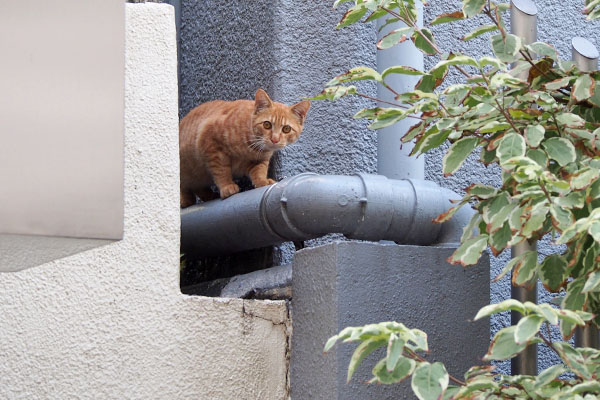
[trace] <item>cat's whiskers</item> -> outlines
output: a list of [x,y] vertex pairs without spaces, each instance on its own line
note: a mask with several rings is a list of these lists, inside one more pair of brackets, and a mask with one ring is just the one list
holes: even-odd
[[255,137],[255,138],[249,140],[250,144],[248,146],[249,149],[260,152],[266,149],[266,142],[264,138],[262,137]]

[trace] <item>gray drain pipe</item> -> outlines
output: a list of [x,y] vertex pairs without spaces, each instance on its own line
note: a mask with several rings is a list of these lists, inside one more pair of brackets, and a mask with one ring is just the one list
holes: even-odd
[[443,224],[433,224],[431,220],[451,207],[450,200],[460,199],[455,193],[424,180],[392,180],[380,175],[359,174],[351,176],[323,175],[304,173],[281,181],[273,185],[239,193],[224,200],[216,200],[199,204],[182,210],[181,217],[181,252],[201,256],[212,256],[229,254],[290,241],[301,241],[319,237],[329,233],[341,233],[351,239],[376,241],[389,240],[401,244],[428,245],[458,245],[464,227],[473,213],[469,207],[463,207],[450,221]]
[[[415,144],[409,143],[402,144],[401,139],[408,130],[418,121],[412,118],[407,118],[393,125],[377,131],[377,173],[392,179],[424,179],[424,157],[413,157],[409,155]],[[387,68],[398,65],[410,66],[419,70],[423,70],[424,66],[423,54],[416,47],[410,39],[387,49],[378,49],[377,54],[377,69],[380,74]],[[421,77],[416,75],[391,74],[386,77],[386,83],[399,93],[411,92]],[[386,18],[379,18],[377,22],[378,29],[384,27],[378,34],[378,40],[393,30],[407,26],[401,22],[396,22],[383,27]],[[377,94],[379,99],[395,103],[395,94],[382,85],[378,83]],[[415,2],[418,12],[417,25],[422,26],[423,20],[423,6],[422,2]],[[380,107],[391,107],[387,104],[379,103]]]

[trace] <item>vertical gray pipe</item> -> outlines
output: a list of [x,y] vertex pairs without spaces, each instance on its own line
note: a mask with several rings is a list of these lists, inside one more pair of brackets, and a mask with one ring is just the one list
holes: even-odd
[[[424,179],[424,157],[408,157],[413,147],[412,144],[402,144],[400,139],[418,120],[411,118],[407,118],[391,126],[378,131],[378,174],[383,175],[391,179]],[[380,73],[389,67],[397,65],[404,65],[423,70],[423,55],[414,45],[410,39],[402,43],[387,49],[377,51],[377,68]],[[398,93],[411,92],[421,76],[393,74],[386,77],[386,83]],[[386,101],[395,102],[395,95],[381,84],[378,87],[378,98]],[[378,38],[380,39],[391,31],[405,26],[401,21],[387,26],[379,33]],[[418,10],[418,25],[422,27],[423,15],[423,6],[421,2],[416,2]],[[381,17],[378,21],[378,30],[386,20]],[[378,107],[389,107],[391,106],[381,102]]]
[[[534,2],[530,0],[511,0],[511,33],[516,35],[522,38],[526,44],[532,43],[537,40],[537,8]],[[511,375],[537,375],[537,345],[530,345],[521,353],[511,360]],[[537,304],[537,281],[533,288],[529,289],[522,287],[512,286],[511,293],[512,298],[522,302],[529,301]],[[513,258],[518,256],[528,251],[537,251],[536,241],[526,241],[515,246],[510,250]],[[519,312],[511,311],[511,324],[516,325],[522,316]],[[527,70],[519,78],[527,79]]]
[[[593,71],[598,69],[598,63],[599,53],[595,46],[587,39],[580,37],[576,37],[572,39],[572,59],[577,65],[581,71],[586,72]],[[584,347],[599,348],[599,331],[594,325],[588,325],[584,327],[577,327],[575,333],[575,343],[576,347]]]

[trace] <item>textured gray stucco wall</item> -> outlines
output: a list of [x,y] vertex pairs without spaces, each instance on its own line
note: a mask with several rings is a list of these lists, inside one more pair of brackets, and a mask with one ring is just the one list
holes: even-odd
[[[182,5],[181,104],[181,116],[200,102],[217,99],[251,98],[258,87],[263,87],[278,101],[290,103],[319,92],[330,78],[354,66],[363,65],[375,67],[375,24],[359,24],[336,32],[335,27],[344,9],[331,10],[332,1],[317,2],[282,0],[274,2],[263,0],[251,2],[206,0],[202,2],[184,1]],[[308,171],[331,173],[376,172],[376,139],[374,133],[367,130],[364,121],[355,121],[350,117],[358,110],[371,104],[362,98],[347,98],[334,103],[313,101],[305,131],[297,144],[282,151],[276,160],[276,174],[278,178]],[[539,11],[539,39],[554,44],[565,59],[570,57],[570,36],[586,36],[600,46],[600,22],[586,22],[580,12],[584,0],[536,0]],[[478,155],[473,155],[454,177],[442,178],[441,161],[443,153],[440,149],[426,156],[426,178],[458,192],[475,182],[499,185],[499,171],[495,168],[485,168],[476,163]],[[480,21],[476,20],[432,27],[439,45],[446,50],[461,51],[474,56],[490,55],[488,35],[465,43],[458,40]],[[426,5],[424,19],[426,24],[439,14],[461,8],[459,0],[451,2],[435,0]],[[497,284],[492,284],[491,301],[497,302],[510,296],[510,282],[506,279]],[[510,256],[506,252],[491,261],[492,276],[496,275]],[[492,317],[492,333],[509,324],[509,315]],[[281,262],[290,262],[292,252],[291,246],[282,246]],[[546,240],[539,245],[540,255],[555,251]],[[548,366],[551,355],[543,352],[540,367]],[[434,57],[426,57],[426,68],[433,66],[438,60]],[[364,91],[368,94],[376,94],[375,88],[366,84]],[[508,371],[508,363],[503,363],[503,370]],[[322,243],[328,239],[308,243]]]

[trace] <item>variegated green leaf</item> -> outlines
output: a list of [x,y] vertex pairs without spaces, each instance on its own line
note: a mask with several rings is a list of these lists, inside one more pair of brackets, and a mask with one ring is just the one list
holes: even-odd
[[520,319],[516,327],[514,334],[515,343],[519,344],[519,345],[528,343],[538,332],[541,326],[544,321],[544,319],[539,316],[535,315],[529,315]]
[[421,362],[413,373],[411,384],[414,394],[421,400],[437,400],[442,397],[449,383],[449,376],[443,364],[438,362],[431,364],[427,362]]
[[337,29],[348,26],[360,20],[367,12],[368,8],[360,4],[350,8],[346,13],[345,13],[340,21],[337,26]]
[[600,175],[600,170],[593,168],[585,168],[580,170],[576,173],[572,175],[570,181],[570,185],[573,190],[581,190],[586,188],[590,186],[593,182],[597,181]]
[[416,75],[422,75],[425,73],[409,66],[394,66],[386,69],[382,72],[381,76],[385,79],[385,77],[391,74]]
[[409,358],[401,357],[396,364],[393,370],[389,371],[386,367],[386,359],[383,359],[378,362],[373,369],[372,372],[375,377],[375,382],[386,384],[392,384],[397,383],[409,376],[413,372],[416,365],[415,361]]
[[382,81],[381,75],[376,71],[369,67],[357,67],[349,70],[349,71],[334,78],[327,83],[327,86],[333,86],[338,84],[352,81],[369,80],[374,80],[378,82]]
[[311,100],[327,100],[334,101],[338,99],[347,95],[351,95],[357,93],[355,86],[336,86],[330,87],[325,89],[319,94],[308,99]]
[[505,62],[511,62],[515,60],[515,57],[518,53],[521,47],[521,41],[520,37],[511,34],[507,34],[504,39],[500,34],[492,35],[490,39],[494,53],[499,60]]
[[582,293],[586,293],[590,292],[597,291],[600,289],[600,271],[594,271],[588,276],[586,281],[582,290]]
[[538,265],[537,262],[537,252],[529,251],[523,254],[525,254],[521,261],[522,262],[518,262],[513,271],[512,281],[514,286],[530,286],[534,284]]
[[493,31],[497,30],[499,28],[494,24],[490,24],[492,25],[486,25],[480,26],[463,37],[462,40],[466,41],[471,40],[484,34]]
[[480,309],[473,320],[478,320],[482,318],[487,317],[494,314],[506,311],[511,310],[517,311],[522,314],[525,314],[526,310],[523,304],[517,300],[513,299],[508,299],[499,303],[487,305]]
[[497,149],[496,153],[499,159],[501,164],[505,162],[509,159],[514,157],[523,156],[525,153],[526,146],[525,141],[521,135],[514,133],[510,133],[503,138],[500,143]]
[[547,90],[557,90],[565,87],[569,85],[570,83],[574,78],[575,77],[567,76],[569,77],[565,77],[557,79],[547,83],[544,85]]
[[525,130],[525,137],[527,142],[529,146],[533,148],[537,148],[543,139],[545,134],[545,128],[541,125],[529,125]]
[[[587,294],[582,292],[585,282],[585,277],[581,277],[570,282],[567,286],[567,292],[562,301],[561,306],[564,310],[562,311],[571,310],[581,310],[586,302],[587,298]],[[562,318],[561,322],[560,329],[564,339],[568,339],[572,334],[577,322],[581,323],[584,321],[578,321],[564,317],[568,315],[559,314],[559,318]]]
[[457,171],[466,159],[479,144],[479,138],[475,137],[465,137],[453,143],[443,158],[442,164],[444,176],[448,176]]
[[588,74],[583,74],[577,78],[573,86],[572,93],[573,98],[577,101],[581,101],[585,100],[589,98],[593,95],[595,86],[595,82],[593,78]]
[[480,13],[485,5],[487,0],[463,0],[462,5],[462,10],[466,18],[470,18]]
[[568,277],[567,267],[567,263],[563,256],[557,254],[553,254],[546,257],[539,267],[539,274],[540,278],[546,289],[552,292],[558,292]]
[[383,338],[379,337],[372,337],[360,343],[354,352],[349,363],[347,377],[347,382],[350,382],[351,379],[358,366],[364,358],[378,348],[387,345],[387,340]]
[[459,264],[463,266],[473,265],[477,263],[483,251],[487,246],[488,235],[484,234],[481,234],[468,240],[461,244],[448,260],[452,264]]
[[428,28],[423,28],[418,31],[413,32],[411,38],[417,48],[421,50],[424,53],[428,55],[432,55],[436,54],[436,49],[431,45],[434,44],[434,38],[432,33]]
[[575,161],[576,157],[576,152],[574,147],[571,142],[564,138],[555,138],[557,137],[548,139],[542,144],[547,153],[549,157],[555,160],[562,166]]
[[431,25],[437,25],[439,24],[451,22],[464,19],[465,17],[462,11],[454,11],[456,12],[446,13],[442,14],[435,18],[430,24]]
[[558,378],[561,374],[565,372],[565,370],[561,365],[557,364],[550,367],[541,372],[536,378],[535,383],[535,389],[540,389],[545,386],[550,384],[554,379]]
[[492,360],[505,360],[513,357],[526,348],[527,344],[525,343],[520,344],[515,342],[515,334],[516,326],[510,326],[499,331],[494,337],[487,354],[482,358],[487,361]]
[[553,224],[558,230],[562,232],[574,223],[574,217],[572,212],[568,209],[562,207],[556,204],[552,204],[550,207],[550,212],[553,220]]
[[567,112],[563,112],[556,116],[556,120],[562,125],[569,128],[585,128],[585,120],[578,115],[571,113]]
[[410,38],[413,33],[413,27],[404,27],[397,29],[393,30],[381,38],[377,43],[377,48],[381,50],[387,49],[405,41]]
[[396,367],[398,360],[401,358],[405,343],[405,341],[398,337],[396,334],[392,333],[390,336],[387,349],[386,364],[386,368],[389,372],[393,371]]

